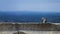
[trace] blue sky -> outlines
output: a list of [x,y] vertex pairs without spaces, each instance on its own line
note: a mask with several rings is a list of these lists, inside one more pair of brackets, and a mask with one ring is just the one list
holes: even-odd
[[60,0],[0,0],[0,11],[60,11]]

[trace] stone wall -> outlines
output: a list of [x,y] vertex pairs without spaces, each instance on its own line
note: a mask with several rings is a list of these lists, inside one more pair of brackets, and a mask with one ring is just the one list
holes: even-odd
[[0,24],[0,31],[12,31],[16,30],[14,31],[19,30],[35,30],[39,31],[42,30],[40,31],[47,30],[60,30],[59,26],[60,28],[60,25],[48,24]]

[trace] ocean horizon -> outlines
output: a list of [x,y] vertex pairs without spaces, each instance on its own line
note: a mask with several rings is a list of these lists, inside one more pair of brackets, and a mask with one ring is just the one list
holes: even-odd
[[31,11],[32,12],[27,11],[23,12],[25,11],[19,11],[21,12],[15,11],[16,12],[12,11],[13,12],[8,11],[4,12],[0,11],[0,22],[41,22],[41,18],[44,17],[47,19],[47,22],[60,23],[60,13],[58,12],[33,12]]

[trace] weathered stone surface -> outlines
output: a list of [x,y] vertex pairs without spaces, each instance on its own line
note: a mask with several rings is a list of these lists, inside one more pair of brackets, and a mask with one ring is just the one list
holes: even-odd
[[39,31],[43,31],[44,29],[44,31],[49,30],[50,31],[51,30],[55,31],[53,30],[60,30],[60,25],[48,24],[8,24],[4,23],[6,24],[0,24],[0,31],[8,31],[21,30],[31,30],[35,31],[35,30]]
[[23,32],[14,32],[16,33],[12,33],[15,34],[27,34]]

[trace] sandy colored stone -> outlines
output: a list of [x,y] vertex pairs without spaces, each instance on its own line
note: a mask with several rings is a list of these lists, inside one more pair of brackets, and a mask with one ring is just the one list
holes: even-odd
[[23,32],[14,32],[16,33],[12,33],[15,34],[26,34]]

